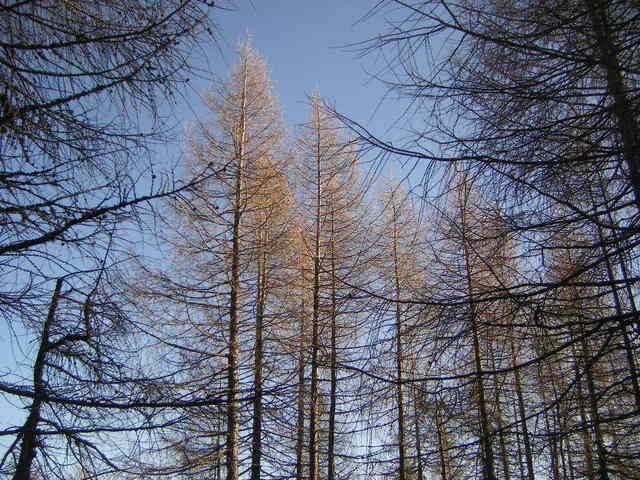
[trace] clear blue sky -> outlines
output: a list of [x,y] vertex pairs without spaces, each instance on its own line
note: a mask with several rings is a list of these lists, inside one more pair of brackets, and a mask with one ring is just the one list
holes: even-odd
[[[340,112],[372,127],[379,134],[385,134],[388,128],[401,113],[403,105],[396,100],[389,99],[378,105],[387,90],[380,82],[372,79],[372,75],[382,68],[382,64],[376,64],[374,56],[360,58],[356,48],[349,45],[367,40],[386,31],[385,15],[367,16],[376,1],[356,0],[236,0],[236,8],[232,11],[218,11],[216,16],[220,37],[219,46],[205,45],[202,53],[207,57],[202,63],[203,69],[223,77],[235,59],[236,46],[248,32],[251,36],[253,47],[268,61],[277,97],[283,111],[285,123],[291,132],[296,125],[305,121],[307,116],[306,95],[317,89],[326,100],[337,107]],[[193,115],[193,110],[200,115],[203,111],[197,93],[205,89],[208,82],[203,79],[194,79],[191,92],[188,97],[189,107],[178,110],[187,122]]]

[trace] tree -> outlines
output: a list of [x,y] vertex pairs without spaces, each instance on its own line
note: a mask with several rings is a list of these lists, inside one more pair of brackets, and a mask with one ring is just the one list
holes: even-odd
[[[341,278],[354,279],[357,274],[358,236],[356,208],[361,204],[361,196],[357,186],[356,166],[357,156],[352,146],[326,108],[318,94],[314,94],[310,98],[311,116],[298,139],[299,170],[302,181],[300,185],[300,209],[309,226],[309,244],[305,253],[314,262],[310,276],[312,280],[311,359],[309,446],[309,478],[316,479],[320,477],[321,403],[323,396],[320,377],[323,368],[328,362],[329,376],[327,443],[327,479],[337,479],[336,463],[338,439],[338,366],[340,346],[348,342],[348,331],[354,327],[341,324],[340,319],[351,304],[351,287],[342,284]],[[322,359],[325,350],[328,350],[328,361]],[[330,338],[326,341],[323,335],[328,329]]]
[[[105,245],[107,236],[119,233],[115,228],[122,219],[120,213],[169,190],[170,185],[162,185],[155,177],[146,195],[140,192],[139,178],[149,167],[138,168],[131,159],[139,159],[148,139],[162,137],[160,126],[146,134],[138,126],[134,108],[153,116],[157,114],[157,98],[173,95],[175,86],[187,78],[187,56],[201,31],[208,28],[208,5],[198,1],[177,2],[158,0],[149,4],[135,6],[129,2],[66,2],[61,6],[39,2],[4,3],[2,7],[5,26],[0,43],[5,52],[0,83],[2,109],[0,118],[2,171],[2,245],[3,269],[6,273],[25,268],[29,274],[21,276],[15,289],[5,292],[4,299],[27,298],[22,290],[43,274],[26,266],[30,260],[45,256],[49,263],[64,271],[66,265],[47,249],[63,244],[81,254],[93,244]],[[20,308],[16,306],[5,315],[9,321],[20,315]]]
[[[421,283],[424,275],[421,251],[424,234],[417,224],[418,214],[408,199],[407,194],[401,186],[389,183],[380,200],[382,213],[374,245],[379,252],[375,259],[375,268],[379,270],[381,293],[385,297],[393,300],[393,330],[391,337],[394,352],[393,367],[395,386],[396,419],[398,443],[398,479],[405,480],[411,470],[408,451],[409,443],[408,421],[410,400],[413,396],[407,394],[413,387],[404,385],[411,370],[415,375],[415,368],[410,369],[408,364],[415,363],[415,356],[412,352],[410,332],[417,336],[419,328],[415,328],[416,309],[400,302],[424,287]],[[417,464],[421,464],[420,452],[417,452]],[[416,442],[421,440],[417,434]]]
[[[202,346],[195,349],[190,338],[176,339],[176,346],[203,359],[223,356],[226,360],[226,413],[224,421],[226,479],[237,479],[240,470],[239,433],[243,421],[240,397],[242,391],[253,391],[251,469],[253,478],[261,477],[263,403],[264,333],[269,291],[275,280],[272,274],[278,266],[277,251],[282,248],[283,237],[287,229],[288,207],[291,203],[281,155],[282,128],[279,113],[271,91],[271,84],[266,64],[245,40],[239,47],[237,63],[233,66],[228,80],[219,84],[207,94],[206,101],[212,115],[211,120],[198,126],[191,141],[191,152],[185,167],[187,176],[204,169],[211,171],[209,178],[185,192],[173,203],[171,220],[177,229],[172,232],[173,256],[182,275],[159,272],[155,275],[172,288],[164,294],[168,300],[186,306],[186,320],[202,322],[202,327],[193,326],[204,336],[195,344]],[[253,387],[248,386],[242,377],[252,355]],[[253,342],[252,353],[242,349],[241,344],[247,341]],[[180,265],[190,265],[188,273]]]
[[[263,431],[263,404],[265,352],[269,353],[269,349],[265,347],[265,331],[278,330],[278,321],[287,321],[282,319],[269,321],[269,317],[278,316],[283,312],[275,304],[276,290],[289,283],[283,272],[289,265],[289,259],[286,252],[290,238],[290,217],[293,206],[293,200],[285,174],[287,158],[276,158],[266,155],[257,159],[254,174],[248,187],[252,195],[247,199],[246,216],[247,241],[254,245],[255,252],[253,261],[255,276],[255,316],[253,386],[252,437],[252,463],[251,470],[252,480],[260,480],[263,474],[261,465],[264,436]],[[281,133],[274,130],[275,137],[271,139],[275,145]],[[273,155],[280,153],[274,150]]]

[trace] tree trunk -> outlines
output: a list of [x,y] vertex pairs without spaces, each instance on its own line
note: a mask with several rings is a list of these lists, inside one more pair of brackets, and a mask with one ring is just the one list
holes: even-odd
[[331,375],[330,384],[330,400],[329,421],[328,444],[328,480],[335,480],[335,435],[336,413],[337,378],[336,329],[336,318],[337,312],[335,260],[335,239],[333,211],[331,217],[331,315],[331,341],[330,364]]
[[29,480],[31,476],[31,465],[36,456],[37,438],[38,434],[37,429],[40,418],[41,407],[45,396],[44,371],[45,371],[46,355],[50,346],[49,335],[50,328],[55,319],[60,293],[63,282],[62,278],[57,278],[56,282],[43,328],[39,349],[34,363],[33,372],[33,399],[32,404],[29,410],[29,414],[20,432],[22,439],[20,453],[13,480]]
[[238,426],[236,401],[238,389],[238,381],[237,377],[239,350],[238,340],[239,328],[240,280],[240,242],[242,211],[242,194],[244,170],[244,152],[246,121],[246,95],[248,68],[247,59],[243,58],[243,82],[240,117],[237,132],[235,157],[237,170],[235,181],[235,191],[233,209],[231,285],[229,313],[228,391],[227,422],[227,437],[226,454],[227,480],[238,480]]
[[[500,447],[500,456],[502,464],[503,474],[505,480],[510,480],[511,477],[509,467],[506,432],[504,430],[504,425],[502,413],[502,408],[499,389],[497,383],[498,378],[496,378],[495,395],[494,399],[495,403],[495,418],[498,430],[498,436]],[[498,369],[495,362],[495,352],[492,353],[492,362],[494,370]]]
[[401,295],[398,249],[398,235],[397,222],[398,214],[395,202],[393,204],[394,211],[393,214],[393,249],[395,301],[395,329],[396,343],[395,348],[396,378],[397,382],[396,391],[396,399],[398,406],[398,443],[399,465],[399,480],[405,480],[406,466],[406,449],[404,408],[403,387],[403,364],[402,331],[402,310],[400,301]]
[[311,393],[309,449],[309,480],[318,480],[319,476],[318,447],[318,409],[319,393],[318,370],[320,306],[320,260],[321,212],[321,197],[322,193],[321,182],[321,160],[322,156],[321,147],[320,115],[319,106],[315,105],[315,123],[317,131],[315,159],[316,163],[316,185],[314,257],[313,298],[312,334],[311,343],[312,347],[311,370]]
[[627,96],[624,77],[622,77],[620,62],[618,55],[618,48],[615,44],[609,27],[608,8],[609,0],[584,0],[585,5],[596,37],[600,64],[605,70],[607,82],[607,92],[613,101],[613,109],[617,122],[617,128],[622,142],[624,158],[629,172],[629,180],[634,192],[636,208],[640,210],[640,131],[638,127],[637,117],[632,107],[633,103]]
[[[518,411],[522,428],[523,441],[527,471],[527,480],[534,480],[533,460],[530,440],[529,436],[524,398],[522,390],[522,385],[520,373],[520,369],[514,368],[515,391],[516,391]],[[517,354],[512,334],[511,339],[512,366],[515,367],[517,364]]]
[[296,445],[296,480],[303,480],[304,476],[304,464],[303,457],[304,451],[305,409],[304,401],[305,393],[305,343],[304,339],[305,327],[305,302],[302,298],[299,322],[298,353],[297,370],[298,374],[297,401]]
[[251,480],[260,480],[261,474],[262,442],[262,397],[263,381],[262,377],[263,363],[263,329],[264,311],[266,300],[266,292],[267,288],[266,281],[266,255],[264,251],[265,245],[263,241],[261,232],[260,239],[260,252],[258,257],[256,314],[255,318],[254,375],[253,423],[252,426],[252,453]]
[[[473,293],[472,292],[469,304],[471,329],[473,345],[474,363],[475,368],[478,393],[478,406],[480,421],[480,442],[482,454],[483,466],[483,478],[486,480],[496,480],[494,463],[494,459],[491,435],[484,389],[484,380],[483,375],[478,326],[476,315],[476,308],[473,299]],[[465,238],[464,243],[465,256],[467,263],[467,277],[469,284],[469,288],[471,293],[471,273],[468,261],[468,252],[467,241]]]
[[586,471],[582,473],[588,478],[595,478],[595,471],[593,459],[593,442],[588,427],[589,421],[586,412],[584,397],[585,398],[582,386],[582,380],[579,376],[578,368],[576,366],[576,386],[578,395],[579,409],[582,426],[580,430],[580,434],[582,441],[585,458]]
[[450,475],[448,457],[448,441],[447,436],[442,419],[440,409],[440,403],[437,399],[434,408],[434,412],[436,429],[441,471],[441,480],[450,480]]
[[422,458],[422,444],[420,424],[420,416],[418,412],[418,395],[415,380],[417,370],[415,357],[413,357],[412,364],[412,372],[414,379],[411,390],[414,409],[415,447],[416,445],[417,473],[417,480],[424,480],[424,476]]
[[[608,480],[607,453],[601,429],[600,415],[596,397],[595,384],[589,351],[586,338],[582,334],[582,341],[581,341],[583,361],[586,375],[591,422],[595,438],[596,452],[598,463],[598,473],[601,480]],[[588,428],[586,423],[583,428]]]

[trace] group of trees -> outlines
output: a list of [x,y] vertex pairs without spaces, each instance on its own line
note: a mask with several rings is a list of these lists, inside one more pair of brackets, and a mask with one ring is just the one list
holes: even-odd
[[[180,178],[163,177],[152,163],[141,167],[144,137],[130,134],[136,122],[131,105],[155,112],[157,93],[170,93],[185,71],[183,62],[200,29],[207,29],[208,2],[159,0],[132,12],[131,2],[63,2],[64,17],[48,2],[1,4],[9,26],[2,35],[2,185],[2,312],[16,356],[14,369],[1,371],[0,392],[27,413],[22,424],[1,431],[5,446],[0,472],[15,479],[155,475],[177,478],[283,478],[336,480],[356,477],[459,480],[466,478],[636,479],[640,463],[639,323],[635,297],[637,224],[640,204],[637,55],[640,7],[635,0],[465,0],[381,1],[373,11],[391,9],[392,29],[363,47],[384,55],[392,89],[409,98],[412,129],[404,144],[386,142],[355,122],[330,110],[316,93],[309,98],[309,119],[287,140],[265,62],[244,42],[228,78],[217,82],[205,95],[210,116],[190,130]],[[403,156],[423,167],[423,192],[408,191],[398,181],[360,182],[359,164],[376,156],[379,162]],[[134,258],[126,237],[152,224],[156,247]]]
[[[158,115],[165,98],[173,98],[190,75],[189,57],[212,28],[213,3],[197,0],[101,1],[4,1],[0,2],[1,29],[0,92],[0,313],[3,321],[1,338],[4,364],[0,369],[3,423],[1,437],[0,475],[17,479],[40,478],[66,478],[76,473],[88,476],[131,468],[138,434],[165,423],[160,409],[182,404],[181,397],[159,395],[152,387],[155,380],[139,351],[148,344],[132,323],[133,303],[120,274],[122,265],[131,257],[132,232],[137,231],[153,216],[153,200],[169,196],[188,186],[161,172],[171,170],[154,164],[148,154],[150,142],[165,141],[166,128]],[[213,403],[211,399],[193,398],[185,402]],[[208,172],[198,172],[190,182],[198,182]]]
[[406,297],[408,304],[423,305],[426,324],[441,333],[420,340],[420,348],[434,356],[418,384],[426,396],[439,449],[444,443],[439,468],[442,476],[457,477],[470,473],[462,452],[471,450],[483,478],[547,475],[556,478],[633,478],[637,469],[638,363],[637,263],[638,169],[638,3],[626,0],[524,1],[465,0],[461,1],[381,1],[376,8],[389,8],[396,20],[389,32],[363,46],[385,59],[390,89],[412,101],[408,116],[411,132],[403,145],[390,143],[343,116],[364,146],[387,158],[401,156],[425,167],[425,211],[436,209],[446,219],[428,247],[445,262],[441,271],[433,262],[423,280],[425,293]]
[[354,210],[362,203],[355,170],[357,158],[352,145],[317,95],[310,98],[310,116],[293,147],[285,146],[282,124],[265,63],[245,41],[229,78],[206,96],[212,119],[193,128],[185,171],[211,169],[214,173],[205,181],[179,194],[167,206],[165,236],[171,248],[167,258],[141,266],[147,281],[139,290],[140,298],[155,298],[159,319],[167,311],[179,312],[171,316],[169,328],[179,328],[168,348],[178,355],[188,378],[183,380],[225,398],[225,411],[215,413],[215,431],[193,429],[194,418],[211,423],[211,411],[192,409],[182,419],[189,428],[174,427],[174,435],[165,439],[168,451],[179,452],[181,468],[191,473],[232,480],[246,475],[255,480],[284,471],[297,478],[338,478],[344,468],[337,453],[345,450],[345,411],[350,408],[337,363],[348,358],[349,337],[357,328],[344,318],[354,302],[353,289],[339,280],[355,276],[359,259],[359,214]]

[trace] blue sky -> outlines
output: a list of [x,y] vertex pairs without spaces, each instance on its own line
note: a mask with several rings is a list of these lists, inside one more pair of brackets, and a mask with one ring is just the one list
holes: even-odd
[[[285,123],[291,133],[295,126],[305,121],[307,116],[306,95],[317,89],[325,99],[350,117],[373,128],[380,134],[385,134],[392,123],[402,113],[402,104],[396,100],[388,99],[380,103],[385,94],[386,88],[371,76],[383,67],[376,64],[375,56],[361,58],[353,44],[367,40],[385,31],[387,27],[384,15],[368,16],[369,11],[378,2],[361,0],[296,1],[290,0],[238,0],[234,11],[218,11],[215,19],[219,29],[220,39],[218,45],[203,45],[203,51],[196,54],[207,56],[199,60],[204,70],[223,77],[236,58],[235,52],[237,44],[249,32],[254,47],[269,63],[275,91],[283,112]],[[187,98],[188,104],[178,110],[184,121],[189,121],[195,113],[204,113],[198,94],[206,88],[208,80],[195,78]]]

